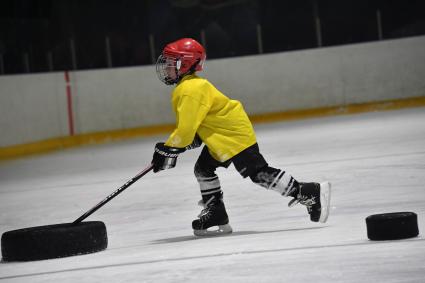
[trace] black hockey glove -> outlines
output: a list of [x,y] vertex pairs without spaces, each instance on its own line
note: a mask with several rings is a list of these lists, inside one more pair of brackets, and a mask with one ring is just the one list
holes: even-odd
[[202,141],[200,137],[196,134],[192,143],[185,147],[186,150],[189,150],[197,148],[201,146],[202,145]]
[[185,151],[185,149],[183,148],[177,148],[166,146],[162,141],[161,143],[157,143],[154,150],[153,159],[151,163],[154,165],[153,170],[155,173],[162,170],[172,168],[176,166],[176,164],[177,158],[179,154]]

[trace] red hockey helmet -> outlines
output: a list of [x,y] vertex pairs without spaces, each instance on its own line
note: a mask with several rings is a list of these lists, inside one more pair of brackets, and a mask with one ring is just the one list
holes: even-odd
[[159,79],[168,85],[175,84],[185,75],[197,71],[203,71],[203,65],[206,59],[206,53],[204,47],[194,39],[188,38],[183,38],[181,39],[166,45],[162,53],[158,58],[156,65],[156,69]]

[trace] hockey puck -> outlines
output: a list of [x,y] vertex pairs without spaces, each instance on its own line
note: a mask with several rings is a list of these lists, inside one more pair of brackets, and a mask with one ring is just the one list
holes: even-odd
[[419,233],[417,221],[417,214],[410,212],[396,212],[392,213],[387,213],[371,215],[366,218],[367,231],[367,235],[370,240],[393,240],[409,238],[418,236]]
[[91,253],[100,251],[106,249],[107,245],[107,235],[105,223],[98,221],[87,221],[89,222],[69,223],[33,227],[5,232],[2,236],[1,241],[1,245],[2,257],[4,261],[27,261],[47,259],[64,257]]

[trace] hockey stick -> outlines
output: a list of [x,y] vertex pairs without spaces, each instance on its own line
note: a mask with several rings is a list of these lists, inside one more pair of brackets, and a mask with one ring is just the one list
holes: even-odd
[[78,224],[100,208],[115,197],[134,183],[153,169],[153,164],[151,164],[147,167],[141,172],[131,179],[129,180],[123,185],[92,208],[86,212],[72,223],[74,224]]

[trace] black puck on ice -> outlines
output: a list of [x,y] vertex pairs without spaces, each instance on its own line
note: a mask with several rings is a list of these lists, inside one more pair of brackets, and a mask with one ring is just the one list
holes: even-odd
[[107,236],[106,227],[104,223],[100,221],[87,221],[89,222],[71,223],[67,223],[26,228],[22,229],[5,232],[1,238],[1,243],[2,259],[5,261],[27,261],[47,259],[64,257],[91,253],[100,251],[106,249],[107,245]]
[[387,213],[371,215],[366,218],[367,231],[367,235],[370,240],[393,240],[409,238],[418,236],[419,233],[417,221],[417,214],[410,212],[395,212],[391,213]]

